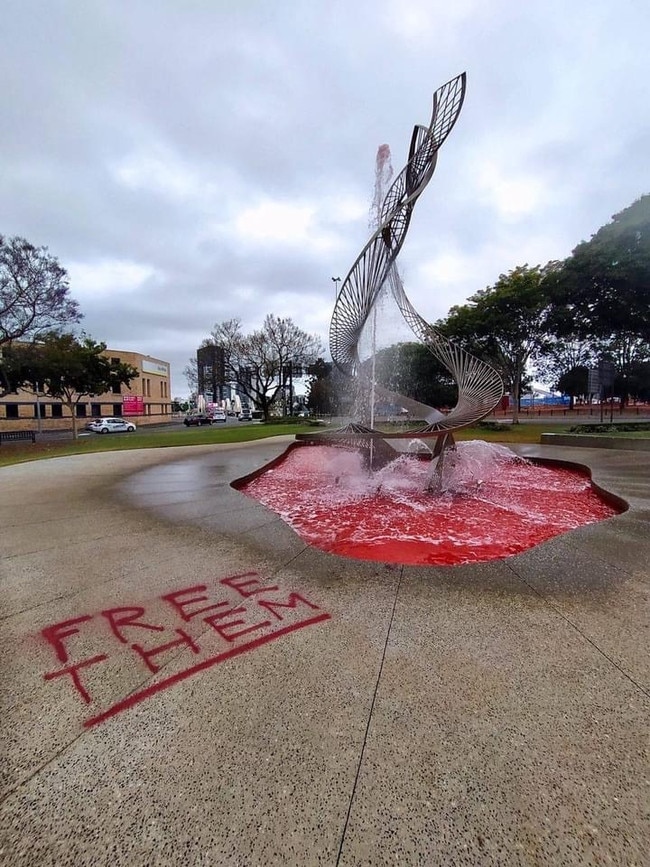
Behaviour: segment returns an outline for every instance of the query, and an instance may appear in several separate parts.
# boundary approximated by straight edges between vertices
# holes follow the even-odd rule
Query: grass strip
[[[248,442],[275,436],[328,430],[327,426],[319,429],[309,424],[295,424],[271,423],[221,427],[214,426],[191,428],[181,427],[177,430],[149,432],[142,428],[134,433],[105,435],[91,434],[75,440],[50,440],[44,435],[34,444],[4,444],[0,449],[0,467],[28,461],[72,455],[121,450]],[[570,425],[526,424],[517,425],[492,425],[485,428],[481,426],[461,429],[454,434],[456,441],[479,440],[503,443],[540,443],[541,432],[565,432]]]

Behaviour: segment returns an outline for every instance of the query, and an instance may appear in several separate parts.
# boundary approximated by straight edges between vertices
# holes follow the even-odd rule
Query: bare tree
[[[270,314],[265,317],[262,328],[247,335],[242,334],[240,319],[232,319],[216,324],[211,334],[213,341],[224,348],[226,379],[237,384],[241,393],[248,397],[263,413],[265,420],[269,417],[271,407],[285,386],[289,374],[297,368],[313,363],[322,351],[320,339],[303,331],[288,318],[280,318]]]
[[[198,365],[196,356],[189,358],[187,365],[183,369],[183,375],[185,376],[187,384],[191,394],[196,395],[198,388]]]
[[[6,238],[0,234],[0,347],[20,338],[33,338],[60,329],[64,326],[79,321],[81,317],[77,302],[69,297],[69,288],[66,271],[61,267],[56,258],[48,253],[47,247],[36,247],[21,237]]]

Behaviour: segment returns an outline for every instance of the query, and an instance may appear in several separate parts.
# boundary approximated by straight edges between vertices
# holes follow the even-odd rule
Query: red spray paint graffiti
[[[172,651],[189,655],[188,665],[165,678],[155,681],[92,715],[83,722],[84,727],[91,727],[200,672],[264,645],[292,632],[331,619],[329,614],[297,592],[285,592],[277,585],[265,584],[256,572],[247,572],[219,579],[212,588],[202,583],[159,596],[185,628],[153,622],[143,605],[122,606],[103,610],[96,614],[86,614],[45,627],[40,633],[63,666],[43,674],[45,682],[55,682],[75,691],[86,705],[95,704],[92,682],[125,653],[131,654],[149,675],[155,675],[176,656]],[[103,652],[76,659],[75,644],[93,625],[100,628]],[[215,634],[223,650],[205,652],[201,644],[214,644]]]

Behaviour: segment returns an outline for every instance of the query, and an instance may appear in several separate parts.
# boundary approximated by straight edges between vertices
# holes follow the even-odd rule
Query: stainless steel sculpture
[[[398,307],[411,329],[453,376],[458,388],[457,403],[449,413],[416,431],[387,434],[356,424],[324,437],[329,441],[358,446],[361,442],[382,439],[437,437],[435,454],[442,454],[444,447],[453,443],[452,431],[480,420],[496,407],[503,394],[503,383],[498,373],[489,365],[454,344],[421,317],[409,301],[396,268],[395,261],[403,245],[415,204],[434,174],[438,152],[458,118],[465,97],[466,77],[464,72],[434,92],[432,117],[428,127],[415,126],[411,140],[408,161],[388,190],[382,204],[377,228],[345,278],[337,298],[330,326],[330,348],[334,363],[342,372],[352,377],[360,373],[359,341],[365,325],[384,287],[389,286]]]

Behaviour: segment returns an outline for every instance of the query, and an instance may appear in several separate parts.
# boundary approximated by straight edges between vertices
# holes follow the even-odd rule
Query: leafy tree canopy
[[[516,421],[518,405],[527,364],[550,344],[547,322],[551,307],[547,281],[557,268],[559,263],[550,262],[545,266],[520,266],[506,274],[502,274],[494,285],[474,294],[465,305],[452,307],[447,318],[437,324],[444,334],[500,371],[506,385],[510,388]]]
[[[333,364],[319,357],[308,368],[309,381],[308,379],[306,406],[314,413],[321,415],[333,415],[339,410],[339,403],[337,389],[337,372]]]
[[[94,342],[91,338],[86,336],[79,340],[71,334],[61,334],[51,333],[39,342],[14,346],[8,351],[7,360],[8,376],[14,387],[29,385],[32,390],[58,400],[70,411],[73,428],[73,437],[77,437],[77,423],[75,407],[81,398],[105,393],[122,384],[128,384],[139,375],[137,369],[128,364],[114,361],[102,354],[106,349],[106,344]]]
[[[585,369],[597,366],[599,356],[598,349],[592,342],[568,337],[563,339],[549,341],[535,360],[535,373],[538,380],[545,383],[552,388],[570,395],[586,394],[585,390],[572,392],[560,384],[562,378],[576,369],[581,367]],[[570,378],[569,382],[574,382],[574,378]]]
[[[453,378],[446,369],[432,354],[424,344],[416,342],[405,342],[382,349],[377,353],[375,373],[377,382],[387,389],[433,407],[449,407],[454,405],[457,395],[457,391]]]
[[[644,195],[627,208],[612,217],[612,221],[599,229],[590,240],[579,244],[557,272],[554,283],[553,302],[557,307],[553,322],[558,335],[572,334],[582,338],[607,339],[615,335],[620,339],[627,335],[632,339],[646,343],[650,342],[650,195]]]

